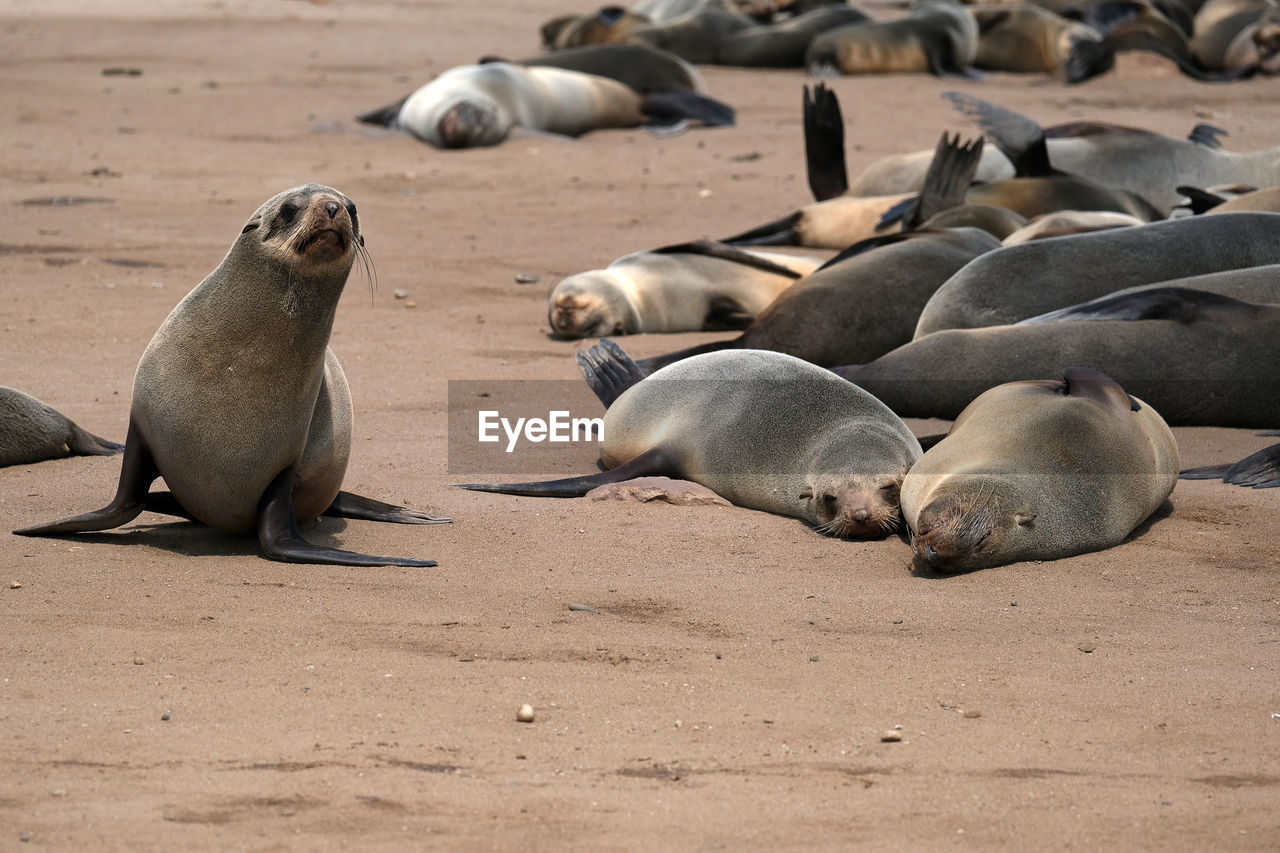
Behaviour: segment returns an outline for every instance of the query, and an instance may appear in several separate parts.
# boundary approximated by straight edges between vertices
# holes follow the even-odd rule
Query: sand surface
[[[438,569],[324,567],[266,562],[253,543],[152,514],[119,531],[62,540],[0,536],[0,850],[358,849],[645,850],[1042,849],[1277,850],[1280,838],[1280,493],[1182,481],[1167,511],[1126,544],[1103,553],[938,579],[913,574],[905,541],[833,542],[796,521],[732,507],[547,500],[467,493],[448,484],[501,473],[449,465],[448,381],[530,389],[582,389],[571,343],[549,338],[544,300],[555,280],[637,249],[744,230],[806,203],[798,73],[704,69],[711,93],[738,107],[738,127],[660,138],[641,130],[598,132],[577,141],[525,137],[491,149],[449,153],[353,123],[353,114],[392,102],[442,70],[487,54],[532,55],[540,22],[569,8],[563,2],[13,1],[0,6],[0,224],[0,381],[36,395],[95,432],[123,440],[136,360],[171,307],[218,263],[252,210],[278,190],[311,180],[338,186],[358,203],[378,286],[352,275],[331,338],[352,386],[356,416],[349,489],[453,516],[453,525],[428,528],[323,520],[308,535],[348,549],[438,559]],[[838,80],[854,171],[881,154],[932,146],[943,129],[970,130],[937,94],[958,87],[1051,122],[1095,117],[1182,135],[1201,120],[1222,126],[1240,151],[1280,143],[1280,88],[1273,82],[1194,84],[1157,59],[1125,56],[1110,75],[1073,89],[1046,78],[991,75],[980,83],[909,76]],[[116,486],[119,458],[78,458],[0,469],[0,505],[6,530],[104,506]],[[1232,460],[1272,442],[1248,430],[1177,429],[1185,465]],[[590,472],[595,450],[583,444],[538,461],[535,474]],[[640,357],[716,338],[714,334],[633,337],[623,344]],[[516,722],[522,703],[535,706],[535,722]]]

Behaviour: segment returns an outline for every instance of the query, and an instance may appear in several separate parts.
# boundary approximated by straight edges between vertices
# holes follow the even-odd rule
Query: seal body
[[[973,64],[977,52],[978,36],[977,24],[968,9],[955,0],[912,0],[907,17],[891,21],[860,23],[838,27],[814,38],[806,54],[806,63],[813,73],[829,73],[830,68],[843,75],[895,72],[915,72],[941,74],[966,74]]]
[[[1103,37],[1096,29],[1036,5],[1021,3],[996,3],[976,6],[972,9],[980,34],[974,63],[977,68],[994,71],[1055,73],[1064,70],[1080,42],[1100,43]]]
[[[904,479],[901,495],[903,515],[911,531],[915,559],[939,571],[963,571],[1027,560],[1054,559],[1116,546],[1165,502],[1176,484],[1180,464],[1177,444],[1168,426],[1153,408],[1128,396],[1119,384],[1094,371],[1069,368],[1063,381],[1024,381],[997,386],[977,398],[960,414],[946,437],[923,455]]]
[[[851,6],[834,4],[819,7],[776,23],[746,29],[725,38],[719,45],[714,59],[718,64],[743,67],[803,68],[809,46],[818,35],[836,27],[869,21],[868,15]]]
[[[109,455],[123,450],[123,445],[99,437],[87,432],[63,415],[37,399],[16,389],[0,386],[0,466],[25,464],[73,455]]]
[[[627,334],[744,328],[754,317],[799,278],[815,270],[823,262],[818,258],[769,253],[741,253],[743,261],[699,252],[691,245],[688,251],[635,252],[618,259],[604,269],[588,271],[567,277],[557,284],[549,298],[548,320],[554,334],[569,338]],[[756,266],[748,261],[753,258],[765,263]]]

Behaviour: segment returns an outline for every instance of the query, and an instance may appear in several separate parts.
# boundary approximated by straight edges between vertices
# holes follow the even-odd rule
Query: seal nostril
[[[862,522],[868,518],[869,514],[865,508],[860,508],[854,512],[852,516],[855,521]]]
[[[335,201],[331,200],[325,203],[325,209],[331,219],[335,217],[338,211],[341,209],[339,204]]]
[[[937,551],[930,546],[926,545],[924,549],[924,557],[926,561],[931,563],[936,561],[938,557]]]

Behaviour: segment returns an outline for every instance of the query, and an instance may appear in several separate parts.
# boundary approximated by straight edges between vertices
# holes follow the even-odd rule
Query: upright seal
[[[363,241],[353,201],[333,188],[309,183],[275,195],[254,213],[220,265],[180,302],[154,336],[138,365],[118,492],[108,507],[79,516],[15,531],[22,535],[53,535],[110,529],[128,523],[145,509],[190,518],[232,534],[256,534],[266,557],[283,561],[351,565],[432,566],[432,561],[367,555],[313,545],[303,539],[297,525],[325,515],[414,524],[449,521],[340,491],[349,456],[352,416],[350,393],[342,370],[328,343],[338,300]],[[172,492],[148,493],[155,478],[163,477]]]

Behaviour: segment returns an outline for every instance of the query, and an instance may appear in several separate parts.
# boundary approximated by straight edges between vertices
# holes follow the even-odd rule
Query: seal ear
[[[260,227],[261,223],[261,216],[256,216],[246,224],[242,230],[241,234],[245,234]]]
[[[1030,526],[1037,516],[1035,513],[1023,513],[1015,513],[1014,518],[1015,522],[1020,526]]]
[[[798,497],[801,499],[812,500],[814,497],[814,492],[812,487],[806,487],[800,494]]]

